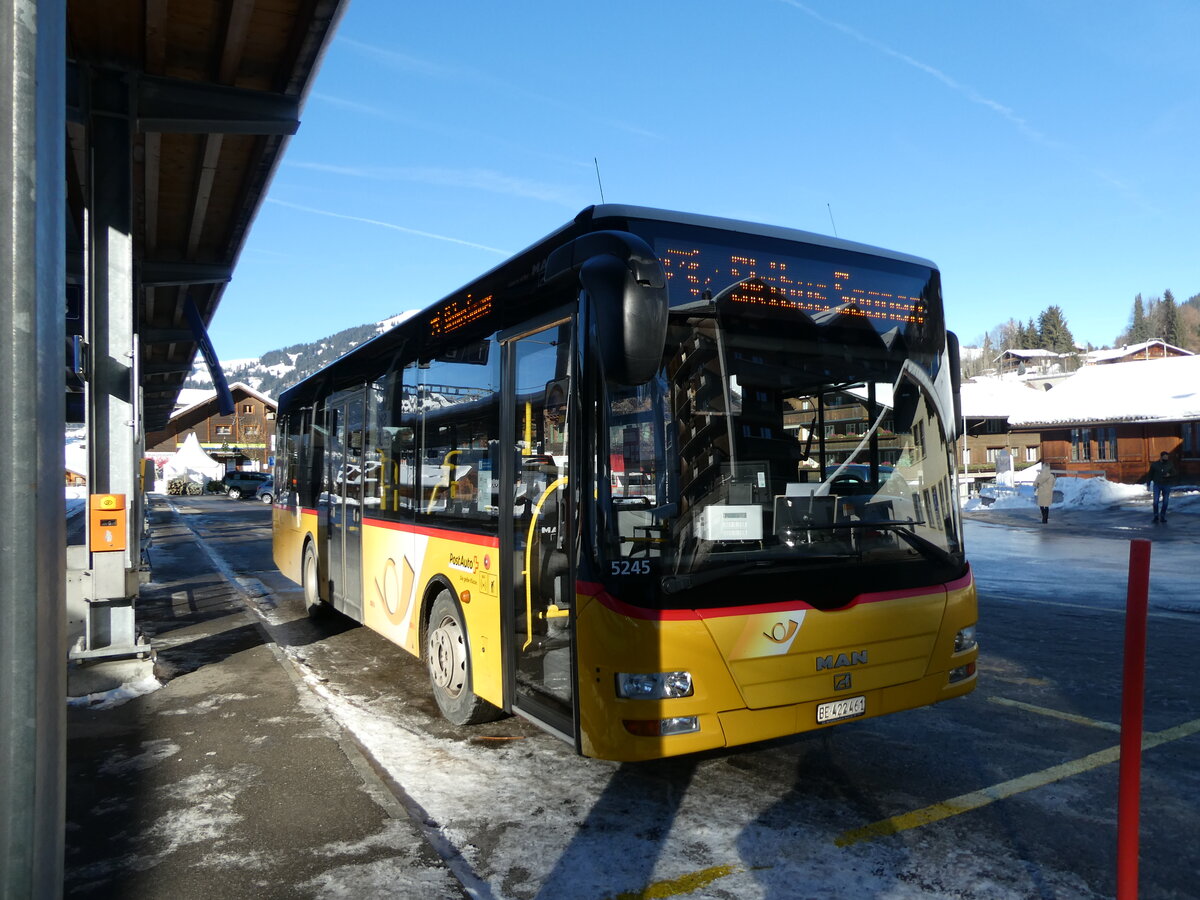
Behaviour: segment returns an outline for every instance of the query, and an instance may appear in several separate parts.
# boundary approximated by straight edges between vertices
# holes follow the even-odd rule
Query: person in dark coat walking
[[[1152,463],[1143,481],[1151,483],[1153,502],[1153,523],[1166,522],[1171,485],[1177,476],[1177,471],[1167,452],[1163,450],[1158,461]]]

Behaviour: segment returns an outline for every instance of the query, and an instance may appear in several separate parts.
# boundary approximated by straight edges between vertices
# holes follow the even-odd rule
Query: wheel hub
[[[461,686],[455,683],[464,666],[461,635],[461,630],[456,622],[451,619],[445,619],[430,634],[428,644],[428,664],[432,679],[436,685],[456,695]]]

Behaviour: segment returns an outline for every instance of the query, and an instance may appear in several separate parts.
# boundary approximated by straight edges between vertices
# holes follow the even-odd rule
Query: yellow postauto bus
[[[310,611],[336,608],[425,660],[439,709],[462,726],[514,712],[574,745],[579,753],[613,760],[642,760],[743,744],[913,708],[965,694],[975,687],[977,605],[956,499],[953,443],[958,415],[958,349],[944,325],[938,269],[923,259],[793,230],[628,206],[589,207],[568,224],[471,283],[284,392],[278,411],[274,557],[281,571],[302,585]]]

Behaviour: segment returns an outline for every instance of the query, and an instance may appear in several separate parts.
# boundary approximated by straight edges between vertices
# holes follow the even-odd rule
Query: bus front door
[[[514,451],[502,464],[508,469],[503,521],[512,523],[502,530],[502,553],[510,562],[506,591],[509,600],[504,619],[510,645],[506,657],[506,695],[512,698],[512,710],[575,744],[574,573],[574,506],[568,474],[568,402],[572,325],[569,319],[506,341],[504,357],[508,379],[502,429]]]
[[[329,448],[327,454],[329,462],[329,574],[332,602],[336,608],[358,621],[362,621],[361,575],[363,468],[364,399],[361,392],[333,400],[329,405]]]

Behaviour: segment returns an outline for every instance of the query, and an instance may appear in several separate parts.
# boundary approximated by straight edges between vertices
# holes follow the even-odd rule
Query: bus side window
[[[421,437],[417,507],[419,514],[492,531],[497,527],[497,491],[493,479],[493,450],[499,437],[498,353],[478,353],[463,361],[432,360],[415,371],[419,379],[414,407],[420,422],[416,430]]]

